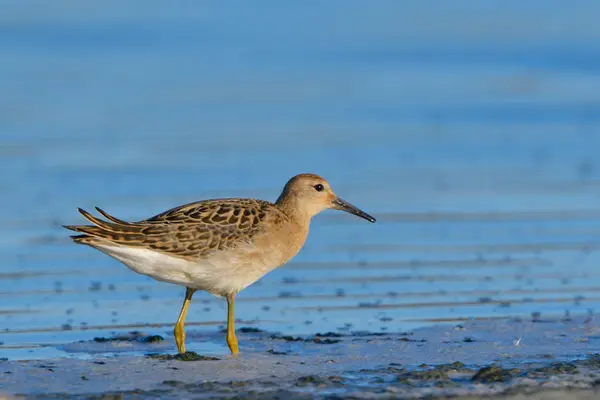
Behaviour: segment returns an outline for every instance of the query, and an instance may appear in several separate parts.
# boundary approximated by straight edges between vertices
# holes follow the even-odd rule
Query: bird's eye
[[[324,190],[324,186],[321,184],[318,184],[314,185],[315,190],[319,192],[323,191]]]

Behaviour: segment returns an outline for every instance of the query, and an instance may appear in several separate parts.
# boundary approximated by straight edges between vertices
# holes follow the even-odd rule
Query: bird
[[[174,330],[174,336],[179,353],[185,353],[185,320],[192,297],[196,291],[205,291],[213,295],[226,298],[227,304],[227,322],[226,341],[232,356],[240,353],[234,325],[234,309],[236,295],[271,271],[290,261],[302,248],[307,238],[311,219],[324,210],[333,209],[344,211],[374,223],[375,218],[336,195],[327,180],[316,174],[304,173],[289,178],[275,203],[251,198],[222,198],[203,200],[186,204],[170,209],[145,220],[129,222],[117,218],[99,208],[94,207],[105,219],[98,218],[79,207],[78,211],[93,225],[64,225],[65,228],[78,233],[69,237],[76,243],[89,246],[119,261],[136,273],[152,277],[156,280],[186,287],[184,300]]]

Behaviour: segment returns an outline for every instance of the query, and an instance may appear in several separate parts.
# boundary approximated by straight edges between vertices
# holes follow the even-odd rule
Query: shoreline
[[[26,361],[0,361],[0,373],[3,381],[1,394],[31,398],[71,398],[76,399],[146,397],[175,398],[195,397],[212,398],[272,398],[284,396],[288,398],[443,398],[449,396],[468,399],[484,396],[502,399],[536,398],[552,398],[547,394],[566,396],[593,396],[600,386],[600,332],[596,315],[556,321],[469,321],[462,324],[432,326],[403,333],[382,333],[356,332],[352,334],[325,333],[308,336],[286,336],[253,328],[241,328],[239,335],[243,348],[241,356],[219,355],[200,356],[190,352],[186,362],[173,356],[172,345],[160,337],[138,334],[134,337],[99,338],[93,341],[74,343],[65,347],[72,357]],[[190,341],[202,340],[208,343],[222,340],[221,333],[203,334],[194,331]],[[124,348],[142,355],[118,353]]]

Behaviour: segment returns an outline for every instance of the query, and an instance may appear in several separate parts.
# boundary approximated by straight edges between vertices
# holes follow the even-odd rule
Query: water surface
[[[600,300],[600,164],[600,104],[598,2],[582,1],[578,7],[560,1],[487,2],[467,0],[449,3],[387,1],[370,4],[354,1],[321,3],[318,7],[265,1],[258,4],[209,2],[167,6],[158,2],[83,4],[9,1],[0,16],[0,88],[0,228],[0,350],[10,359],[65,356],[59,345],[133,330],[168,335],[180,309],[184,289],[140,276],[95,250],[72,244],[61,225],[84,222],[75,208],[93,209],[96,205],[123,219],[143,219],[182,203],[211,197],[244,196],[275,200],[287,178],[299,172],[315,172],[327,177],[338,194],[379,218],[376,225],[331,211],[315,218],[306,248],[288,265],[273,272],[240,294],[236,312],[241,324],[292,334],[338,331],[400,332],[427,325],[468,319],[576,315],[597,311]],[[225,319],[225,301],[198,292],[188,315],[191,351],[226,354],[226,346],[202,341],[202,332],[215,332]]]

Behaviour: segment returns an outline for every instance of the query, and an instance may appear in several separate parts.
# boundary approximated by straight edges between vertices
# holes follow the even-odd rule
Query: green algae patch
[[[165,340],[162,336],[158,335],[145,335],[140,332],[136,331],[132,331],[125,335],[120,335],[112,337],[96,337],[91,341],[98,343],[103,343],[124,341],[128,342],[151,343],[157,343],[161,342]]]
[[[341,337],[341,335],[337,335],[333,333],[329,332],[325,334],[318,334],[312,337],[305,338],[296,336],[284,335],[279,335],[275,334],[270,336],[271,339],[276,340],[282,340],[288,342],[302,342],[328,345],[329,344],[334,344],[338,343],[342,341],[341,339],[331,339]]]
[[[473,382],[484,383],[507,382],[513,378],[513,374],[517,374],[519,370],[509,370],[496,366],[490,366],[479,369],[471,379]]]
[[[542,376],[547,377],[555,375],[571,374],[575,374],[579,372],[578,366],[573,363],[565,362],[554,362],[549,365],[544,367],[538,368],[528,373],[527,376],[533,378]]]
[[[302,376],[296,379],[295,385],[298,387],[315,386],[313,387],[323,388],[342,387],[345,382],[345,378],[338,376],[326,376],[310,375]]]
[[[448,371],[440,369],[436,368],[422,371],[415,371],[407,372],[401,375],[401,378],[406,379],[422,381],[432,381],[449,380]]]
[[[437,370],[451,372],[463,372],[468,371],[470,370],[466,368],[465,364],[459,361],[458,361],[448,364],[444,364],[440,365],[435,368]]]
[[[139,341],[142,343],[157,343],[161,342],[165,340],[162,336],[158,335],[152,335],[141,338]]]
[[[282,340],[288,342],[301,342],[305,341],[305,339],[301,337],[297,337],[288,335],[280,335],[275,334],[270,336],[270,338],[274,340]]]
[[[174,360],[181,361],[217,361],[221,359],[219,358],[210,356],[206,356],[200,355],[192,351],[187,351],[189,352],[174,354],[175,355],[167,354],[160,354],[154,353],[145,355],[149,358],[157,360],[166,361]]]

